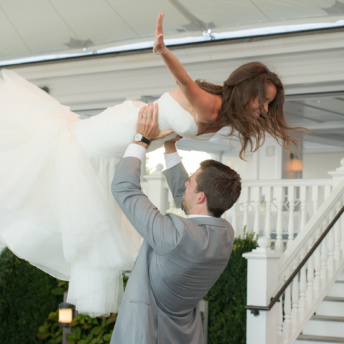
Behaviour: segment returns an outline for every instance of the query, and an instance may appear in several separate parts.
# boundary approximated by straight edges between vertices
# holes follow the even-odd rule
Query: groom
[[[112,187],[114,197],[127,217],[144,240],[128,282],[120,308],[110,344],[153,344],[157,343],[170,344],[203,344],[203,330],[198,304],[217,280],[226,266],[232,250],[234,235],[231,225],[220,216],[233,205],[240,195],[241,187],[240,176],[227,166],[213,160],[204,161],[199,169],[189,178],[180,160],[176,147],[176,142],[170,141],[165,143],[166,170],[165,174],[177,205],[183,207],[188,215],[188,219],[171,214],[162,215],[141,190],[140,183],[141,162],[151,141],[171,133],[171,131],[161,131],[158,127],[158,106],[151,104],[147,107],[140,110],[138,121],[135,141],[129,145],[123,159],[117,165]]]

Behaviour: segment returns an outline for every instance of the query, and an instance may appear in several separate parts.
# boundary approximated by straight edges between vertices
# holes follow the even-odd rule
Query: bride
[[[37,87],[10,71],[2,70],[0,81],[0,190],[0,239],[19,257],[57,278],[69,281],[68,302],[75,304],[79,312],[93,316],[106,315],[116,310],[121,289],[121,271],[131,269],[142,240],[119,209],[111,194],[110,187],[116,163],[134,137],[138,112],[145,104],[141,102],[129,101],[107,109],[97,116],[84,120]],[[297,128],[288,127],[283,114],[284,92],[282,84],[277,75],[268,70],[266,66],[258,62],[248,63],[233,71],[222,86],[191,79],[179,61],[164,44],[162,24],[163,14],[158,15],[153,51],[161,57],[176,80],[178,88],[162,95],[157,101],[159,105],[159,124],[162,129],[173,129],[174,133],[160,140],[154,141],[148,149],[153,150],[177,135],[198,140],[207,140],[226,125],[230,128],[229,136],[238,135],[242,145],[240,157],[244,156],[246,149],[256,150],[264,143],[265,133],[272,135],[279,143],[290,150],[290,143],[299,144],[288,134]]]

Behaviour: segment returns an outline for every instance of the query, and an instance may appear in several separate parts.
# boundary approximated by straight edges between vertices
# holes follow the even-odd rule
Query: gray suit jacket
[[[200,313],[197,305],[204,296],[217,280],[227,264],[233,247],[234,232],[230,224],[225,219],[210,217],[200,217],[188,219],[171,214],[163,215],[158,210],[141,191],[140,182],[141,161],[136,158],[128,157],[122,159],[117,165],[114,179],[112,185],[112,191],[119,205],[136,230],[141,234],[144,239],[125,291],[112,337],[111,344],[153,344],[157,343],[170,344],[198,344],[203,343],[203,333]],[[182,163],[166,171],[166,177],[177,203],[178,207],[185,189],[184,183],[189,178],[182,165]]]

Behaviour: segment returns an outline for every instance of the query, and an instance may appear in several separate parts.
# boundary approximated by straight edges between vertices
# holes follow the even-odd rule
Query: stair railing
[[[259,311],[268,311],[274,306],[276,302],[280,302],[280,298],[285,291],[291,284],[294,279],[309,260],[309,259],[313,254],[318,247],[323,241],[324,239],[344,212],[344,205],[316,242],[300,263],[295,270],[280,289],[274,297],[272,297],[270,303],[266,306],[259,306],[247,305],[245,308],[251,311],[255,315],[259,315]]]
[[[304,232],[300,233],[283,254],[277,254],[269,248],[259,248],[254,252],[243,255],[248,259],[248,285],[247,344],[253,343],[258,344],[278,343],[289,344],[294,342],[341,271],[344,267],[344,257],[343,253],[344,245],[344,181],[334,191],[329,198],[319,209],[318,213],[308,223]],[[267,306],[255,306],[263,304]]]

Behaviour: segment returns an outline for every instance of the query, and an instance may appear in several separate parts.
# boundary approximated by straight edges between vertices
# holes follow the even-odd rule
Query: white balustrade
[[[316,308],[332,284],[344,267],[344,260],[342,254],[344,246],[341,239],[344,229],[343,223],[344,213],[330,232],[326,235],[319,247],[310,256],[306,263],[295,277],[282,296],[283,304],[283,344],[293,344],[303,327],[314,312]],[[295,271],[295,265],[304,259],[305,255],[311,250],[314,244],[325,230],[339,211],[344,206],[344,183],[329,197],[329,202],[320,207],[317,215],[318,219],[312,219],[305,228],[303,232],[295,239],[293,245],[287,248],[280,261],[280,272],[286,281],[290,271]],[[277,327],[269,330],[278,332],[281,330]],[[339,239],[339,246],[334,242]]]
[[[264,231],[263,235],[265,239],[270,236],[274,243],[275,252],[281,254],[278,264],[279,274],[267,282],[261,283],[255,279],[255,290],[251,291],[250,285],[248,285],[248,299],[251,293],[255,294],[261,288],[270,283],[279,285],[269,297],[274,297],[281,287],[298,265],[305,257],[309,257],[305,264],[291,282],[281,296],[279,300],[270,311],[261,311],[259,317],[264,313],[269,313],[276,307],[277,324],[263,320],[269,319],[269,315],[264,315],[262,319],[255,321],[251,316],[247,326],[247,333],[256,332],[258,327],[266,327],[266,334],[261,332],[262,340],[256,336],[251,342],[251,336],[248,336],[247,344],[267,344],[266,338],[270,335],[279,339],[278,343],[289,344],[294,343],[303,328],[344,267],[344,213],[339,219],[314,252],[310,255],[310,250],[323,234],[338,212],[344,207],[344,159],[342,159],[340,168],[333,173],[334,180],[312,181],[299,181],[267,182],[271,185],[261,185],[261,198],[266,206],[260,208],[260,219],[265,217],[265,223],[271,223],[270,230],[266,226],[260,226]],[[248,210],[248,225],[251,226],[250,218],[257,218],[256,214],[252,215],[252,211],[257,208],[254,203],[245,205]],[[271,263],[268,254],[265,259],[259,258],[260,264],[268,269]],[[248,266],[255,264],[254,252],[244,255],[248,260]],[[244,207],[243,200],[239,200],[238,223],[240,223],[240,212]],[[254,186],[253,181],[245,184],[249,189]],[[249,303],[247,304],[266,306],[267,304]],[[269,197],[269,188],[271,188],[271,197]]]
[[[228,211],[225,216],[232,224],[235,230],[237,236],[240,236],[245,226],[247,233],[253,233],[259,236],[264,236],[273,242],[276,251],[281,253],[285,250],[287,242],[290,244],[301,231],[305,228],[306,224],[320,206],[326,199],[332,189],[332,179],[318,180],[298,180],[275,180],[253,181],[243,181],[241,196],[233,208]]]
[[[257,250],[244,255],[248,260],[248,304],[265,306],[307,254],[309,250],[322,234],[332,220],[334,216],[344,206],[344,159],[342,159],[340,168],[333,172],[333,180],[285,180],[243,181],[241,196],[235,205],[223,215],[233,224],[236,236],[242,236],[244,227],[248,233],[253,233],[260,237]],[[344,267],[344,214],[295,277],[275,306],[268,312],[261,311],[258,317],[247,312],[247,344],[266,344],[275,343],[292,344],[339,273]],[[163,212],[174,205],[173,201],[160,167],[150,176],[144,178],[142,189],[157,202],[156,206]],[[156,198],[151,196],[154,188],[160,186]],[[273,244],[270,248],[270,240]]]
[[[224,216],[232,225],[235,231],[235,236],[242,236],[245,226],[247,233],[253,233],[257,236],[263,236],[268,240],[263,243],[271,241],[276,252],[283,253],[285,249],[305,227],[307,223],[317,209],[326,199],[332,189],[332,180],[297,180],[280,180],[246,181],[242,181],[242,191],[239,199],[236,203]],[[156,169],[151,175],[143,177],[142,187],[144,191],[158,208],[163,212],[170,208],[175,207],[174,202],[164,177],[161,172],[163,166],[159,164]]]

